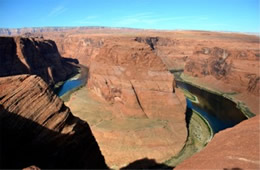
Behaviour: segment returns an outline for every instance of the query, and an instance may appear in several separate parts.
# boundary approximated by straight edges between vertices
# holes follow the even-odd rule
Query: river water
[[[189,84],[182,81],[176,81],[177,87],[183,89],[185,95],[187,100],[187,107],[201,114],[209,123],[214,133],[216,133],[220,131],[221,130],[231,127],[239,123],[247,118],[241,110],[236,107],[238,105],[232,101],[220,95],[215,94],[199,88]]]
[[[80,67],[79,71],[79,75],[75,79],[73,78],[66,81],[57,89],[55,90],[57,95],[60,97],[80,87],[85,85],[87,83],[88,69],[88,68],[82,65],[78,64],[79,68]]]

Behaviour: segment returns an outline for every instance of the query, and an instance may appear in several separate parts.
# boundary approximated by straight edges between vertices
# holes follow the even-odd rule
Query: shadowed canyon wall
[[[17,75],[19,76],[4,77],[0,78],[0,123],[1,127],[0,154],[0,168],[23,168],[32,165],[42,168],[107,168],[103,157],[87,123],[72,115],[70,111],[56,95],[52,91],[40,77],[27,75]]]
[[[66,61],[66,59],[63,59],[58,52],[55,42],[51,40],[45,40],[42,38],[38,38],[32,37],[28,38],[24,37],[0,37],[0,76],[6,76],[22,74],[34,74],[40,76],[44,81],[50,85],[53,85],[58,82],[63,81],[69,78],[73,74],[77,73],[77,68]]]

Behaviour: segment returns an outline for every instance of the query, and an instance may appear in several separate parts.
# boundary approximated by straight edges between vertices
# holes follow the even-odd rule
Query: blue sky
[[[245,32],[260,32],[260,27],[259,0],[0,0],[0,28],[40,27],[49,26],[97,26],[124,27],[154,29],[163,29],[172,30],[176,29],[230,31]]]

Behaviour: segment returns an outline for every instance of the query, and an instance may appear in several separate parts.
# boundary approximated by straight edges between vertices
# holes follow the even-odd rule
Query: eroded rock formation
[[[0,168],[25,168],[34,165],[40,168],[86,168],[107,168],[103,157],[87,123],[72,115],[70,111],[41,78],[34,75],[17,75],[19,76],[4,77],[0,78],[0,123],[1,127],[0,138]]]
[[[175,91],[174,77],[167,70],[167,69],[161,60],[153,53],[151,48],[147,45],[139,43],[129,38],[122,38],[119,43],[114,43],[113,40],[107,40],[107,42],[91,64],[90,69],[90,77],[88,83],[88,87],[96,92],[96,94],[105,98],[108,102],[116,104],[124,115],[142,117],[148,117],[172,115],[177,119],[184,120],[185,104],[180,103],[177,94]]]
[[[260,121],[259,116],[244,121],[232,128],[222,131],[215,135],[212,141],[201,151],[179,165],[174,169],[260,169],[260,157],[259,153],[260,145]]]
[[[113,113],[104,112],[100,115],[100,111],[96,111],[96,117],[91,113],[84,113],[85,107],[82,99],[88,101],[90,100],[81,95],[85,93],[83,88],[78,94],[72,95],[72,101],[67,104],[72,109],[74,113],[85,118],[84,120],[91,121],[91,127],[109,166],[120,168],[138,159],[151,158],[155,159],[157,163],[162,163],[178,153],[184,145],[187,137],[187,131],[185,117],[186,105],[186,101],[184,96],[179,89],[175,89],[174,76],[169,73],[159,57],[155,55],[150,45],[138,42],[133,37],[107,37],[99,52],[91,62],[90,67],[88,83],[88,88],[107,103],[109,104],[108,108]],[[152,165],[146,164],[145,163],[144,167],[148,167]],[[78,106],[80,101],[82,101],[82,105]],[[90,115],[90,117],[84,116],[84,114]]]
[[[58,52],[55,42],[51,40],[45,40],[41,38],[36,38],[32,37],[28,38],[24,37],[0,37],[0,76],[6,76],[22,74],[34,74],[40,76],[44,81],[50,85],[52,85],[60,81],[63,81],[69,78],[69,76],[77,72],[77,68],[66,61],[66,59],[63,59]]]

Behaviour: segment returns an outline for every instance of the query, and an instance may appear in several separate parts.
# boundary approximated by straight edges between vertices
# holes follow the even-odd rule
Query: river
[[[79,64],[76,65],[79,67],[79,73],[75,76],[74,76],[63,83],[60,87],[55,90],[57,95],[60,97],[68,95],[79,88],[85,85],[86,85],[87,81],[88,71],[89,71],[87,67],[83,65]]]

